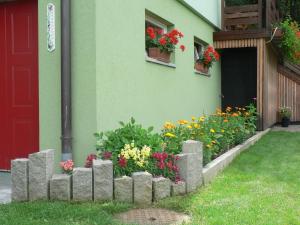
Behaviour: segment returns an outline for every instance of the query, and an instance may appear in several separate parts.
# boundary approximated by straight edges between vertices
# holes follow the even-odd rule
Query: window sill
[[[200,75],[207,76],[205,77],[209,77],[212,75],[210,73],[206,73],[200,72],[196,70],[194,70],[194,73]]]
[[[176,65],[172,63],[167,63],[154,59],[147,56],[145,56],[145,60],[148,62],[158,64],[169,67],[174,68],[176,68]]]

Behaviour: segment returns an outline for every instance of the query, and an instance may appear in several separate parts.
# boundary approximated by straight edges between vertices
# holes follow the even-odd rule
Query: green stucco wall
[[[72,96],[73,138],[74,158],[77,165],[82,165],[88,152],[94,151],[94,139],[92,134],[97,130],[96,121],[96,80],[95,65],[96,61],[95,42],[95,12],[95,0],[76,0],[72,2],[71,12],[72,16],[72,43]],[[49,1],[43,0],[39,0],[39,68],[40,102],[40,148],[43,149],[53,148],[57,150],[56,161],[59,162],[61,149],[61,111],[60,102],[61,88],[60,83],[61,79],[60,56],[61,51],[60,46],[60,0],[53,0]],[[47,51],[46,26],[47,19],[46,16],[46,6],[48,2],[54,3],[56,7],[56,50],[51,53]]]
[[[111,0],[109,1],[97,1],[96,8],[96,41],[97,95],[97,125],[99,130],[106,130],[118,126],[118,121],[128,121],[132,115],[139,122],[147,126],[154,125],[158,131],[165,121],[173,121],[204,113],[211,113],[220,103],[221,86],[219,65],[214,66],[211,72],[211,77],[194,74],[194,52],[193,47],[194,35],[212,45],[212,33],[215,29],[176,0],[133,0],[120,6],[120,0]],[[183,53],[176,51],[176,69],[151,63],[145,61],[145,8],[172,23],[186,35],[182,42],[188,49]]]
[[[195,74],[193,67],[194,61],[193,42],[195,36],[211,44],[214,28],[205,22],[178,1],[172,0],[131,0],[120,5],[120,0],[101,1],[97,0],[72,0],[72,75],[73,144],[75,163],[81,166],[84,162],[86,155],[94,151],[95,140],[92,134],[96,131],[112,129],[118,126],[118,121],[127,121],[132,116],[146,126],[154,126],[158,131],[164,122],[212,112],[220,105],[220,67],[217,63],[211,71],[211,77]],[[61,114],[60,98],[60,0],[39,0],[39,43],[40,127],[40,149],[53,148],[57,150],[57,163],[60,159]],[[182,44],[186,45],[187,49],[184,53],[176,51],[175,59],[176,68],[172,68],[145,61],[145,37],[144,33],[145,25],[145,8],[172,23],[185,34]],[[46,38],[46,6],[49,1],[56,5],[56,50],[51,53],[47,51]]]

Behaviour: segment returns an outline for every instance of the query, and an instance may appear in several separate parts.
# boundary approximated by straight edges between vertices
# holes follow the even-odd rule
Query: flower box
[[[159,48],[155,47],[153,48],[149,48],[148,55],[150,58],[154,58],[155,59],[166,63],[170,63],[170,59],[171,53],[166,51],[161,51]]]
[[[202,73],[208,74],[209,70],[207,67],[205,67],[203,63],[197,62],[195,64],[195,70]]]

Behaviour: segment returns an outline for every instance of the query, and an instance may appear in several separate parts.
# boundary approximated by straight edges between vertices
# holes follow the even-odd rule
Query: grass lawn
[[[275,132],[271,132],[264,137],[254,146],[237,158],[230,167],[213,181],[211,185],[200,189],[197,192],[184,197],[179,197],[167,199],[156,204],[157,207],[163,207],[185,212],[191,215],[193,219],[192,224],[223,225],[236,225],[240,224],[259,225],[289,225],[300,224],[300,133]],[[0,225],[30,225],[51,224],[56,225],[67,224],[85,225],[96,224],[115,224],[111,218],[114,213],[125,211],[131,207],[130,205],[109,203],[105,204],[101,204],[85,203],[81,204],[59,203],[48,203],[39,202],[19,204],[0,205]]]

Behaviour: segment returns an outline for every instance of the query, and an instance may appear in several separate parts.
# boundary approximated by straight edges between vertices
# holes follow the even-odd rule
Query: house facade
[[[133,0],[126,2],[118,0],[103,1],[95,0],[18,0],[14,1],[0,0],[0,125],[0,138],[1,148],[0,169],[9,170],[11,159],[25,157],[30,153],[45,149],[56,149],[57,161],[72,157],[77,165],[82,165],[87,155],[95,149],[94,132],[112,129],[118,127],[118,121],[127,121],[132,116],[140,123],[146,126],[154,126],[158,131],[165,121],[171,121],[212,112],[221,105],[221,63],[216,63],[207,74],[202,74],[194,70],[195,43],[202,46],[213,44],[213,33],[221,27],[221,9],[219,0],[206,1],[202,0]],[[177,28],[185,35],[180,42],[187,47],[183,53],[177,49],[172,55],[170,63],[164,63],[150,58],[145,50],[145,29],[148,23],[167,30]]]

